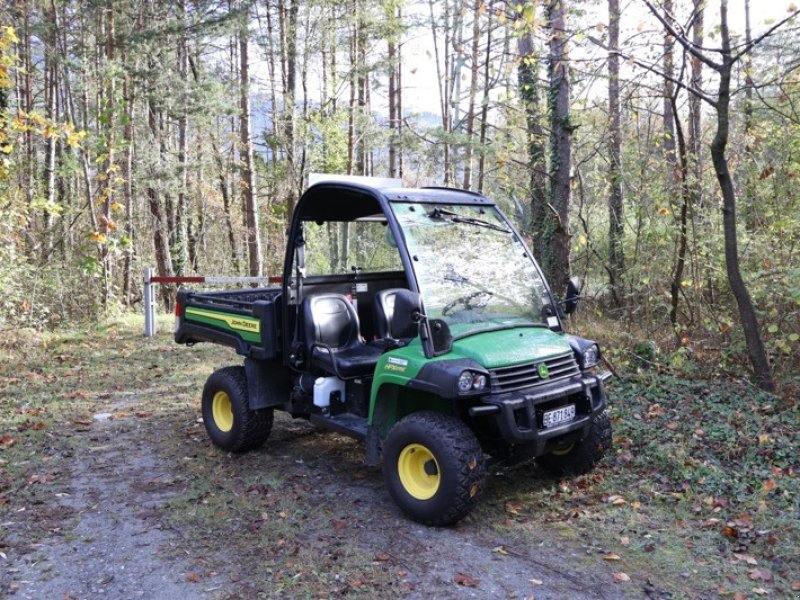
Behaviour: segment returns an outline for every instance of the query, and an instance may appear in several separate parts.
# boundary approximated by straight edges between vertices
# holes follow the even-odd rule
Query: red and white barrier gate
[[[249,283],[282,283],[282,277],[232,277],[210,276],[186,276],[182,277],[172,276],[154,276],[154,267],[146,267],[144,271],[144,295],[145,320],[144,333],[145,337],[152,337],[156,331],[156,301],[153,284],[162,283],[197,283],[220,284]]]

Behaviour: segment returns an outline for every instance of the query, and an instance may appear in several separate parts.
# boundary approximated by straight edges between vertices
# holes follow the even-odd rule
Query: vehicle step
[[[343,413],[341,414],[327,416],[312,414],[310,418],[311,423],[350,437],[363,441],[366,439],[368,426],[367,419],[350,413]]]

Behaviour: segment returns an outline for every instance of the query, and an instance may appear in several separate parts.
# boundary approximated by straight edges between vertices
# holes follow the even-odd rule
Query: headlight
[[[468,371],[463,371],[459,377],[458,382],[458,388],[461,393],[467,393],[471,391],[474,379],[472,373]]]
[[[584,349],[583,354],[583,368],[586,369],[593,367],[599,363],[600,357],[599,349],[597,345],[594,344]]]
[[[464,371],[459,375],[458,384],[459,393],[464,394],[483,391],[487,387],[488,379],[486,375],[481,373],[474,373],[470,371]]]

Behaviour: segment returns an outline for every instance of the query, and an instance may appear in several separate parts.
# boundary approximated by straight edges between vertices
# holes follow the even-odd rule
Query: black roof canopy
[[[332,181],[318,183],[308,188],[299,201],[296,208],[298,220],[305,221],[327,222],[331,221],[348,222],[372,216],[385,214],[389,201],[451,204],[494,205],[494,202],[482,195],[472,192],[448,188],[402,188],[380,189],[357,183]]]

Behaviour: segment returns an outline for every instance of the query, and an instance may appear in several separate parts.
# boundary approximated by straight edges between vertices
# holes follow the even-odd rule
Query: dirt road
[[[196,409],[148,413],[148,396],[123,392],[94,403],[91,423],[70,430],[67,454],[53,458],[69,470],[43,485],[36,506],[20,506],[4,526],[8,533],[2,568],[4,594],[25,598],[216,598],[359,594],[419,598],[447,597],[468,598],[616,598],[619,591],[609,591],[607,569],[578,545],[542,535],[536,545],[511,535],[499,524],[482,522],[480,514],[455,528],[432,529],[410,522],[401,515],[384,490],[379,470],[361,466],[357,443],[316,430],[306,424],[278,417],[272,438],[264,448],[244,457],[230,456],[210,448],[204,440]],[[243,486],[216,490],[196,480],[198,467],[217,479],[220,467]],[[27,543],[32,513],[50,519],[49,535],[31,544]],[[228,493],[249,500],[244,509],[221,496]],[[198,510],[212,504],[214,510],[198,519]],[[488,503],[503,502],[489,491]],[[496,475],[492,480],[502,486],[504,476]]]

